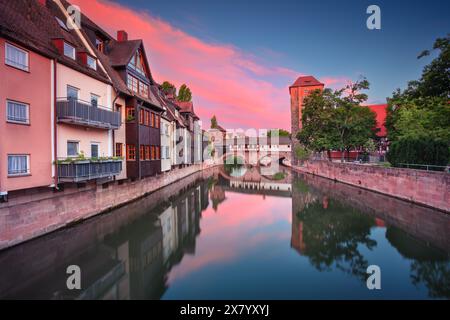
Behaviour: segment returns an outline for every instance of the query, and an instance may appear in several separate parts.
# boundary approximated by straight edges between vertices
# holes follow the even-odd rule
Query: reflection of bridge
[[[292,175],[291,171],[283,167],[281,167],[279,172],[285,174],[283,179],[276,180],[272,177],[268,175],[263,175],[260,171],[268,168],[264,168],[252,166],[242,166],[240,170],[241,175],[237,176],[234,176],[227,172],[224,167],[219,169],[220,183],[220,187],[227,191],[236,191],[242,193],[253,193],[271,195],[285,197],[291,197],[292,181]]]
[[[235,157],[242,159],[243,161],[238,164],[243,164],[250,165],[254,166],[262,164],[269,166],[272,164],[277,164],[281,161],[285,159],[290,160],[291,158],[291,152],[283,151],[278,151],[264,152],[248,150],[238,150],[234,151],[230,151],[226,153],[221,156],[221,160],[226,164],[227,159],[232,159]]]

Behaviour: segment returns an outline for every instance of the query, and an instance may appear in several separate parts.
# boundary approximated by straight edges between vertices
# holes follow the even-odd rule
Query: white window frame
[[[97,70],[97,59],[94,59],[96,58],[89,56],[91,55],[87,55],[87,64],[91,69],[96,70]],[[90,62],[90,60],[92,62],[92,66]]]
[[[80,145],[79,141],[69,140],[68,140],[66,145],[67,151],[66,149],[67,153],[67,157],[70,158],[78,157],[78,156],[80,153]],[[77,146],[76,155],[69,155],[69,151],[68,144],[71,143],[75,143]]]
[[[12,100],[7,99],[6,102],[6,120],[8,123],[21,124],[26,125],[30,124],[30,105],[28,104]],[[26,121],[15,120],[13,119],[9,119],[8,112],[8,104],[11,103],[22,105],[26,107]]]
[[[97,153],[98,153],[96,158],[99,158],[100,156],[100,143],[96,142],[91,142],[90,145],[90,157],[93,158],[94,158],[92,154],[92,146],[97,146]]]
[[[29,58],[29,52],[18,47],[7,42],[5,44],[5,64],[14,68],[24,71],[29,72],[30,67],[29,66],[30,63]],[[27,65],[21,65],[13,61],[9,61],[8,58],[7,60],[8,54],[7,55],[8,48],[10,48],[18,51],[24,53],[26,57],[26,61]]]
[[[90,103],[91,101],[91,106],[93,106],[92,101],[94,97],[95,97],[97,101],[97,105],[96,106],[97,108],[100,107],[100,102],[99,104],[101,97],[99,95],[92,93],[91,92],[90,99],[91,97]]]
[[[69,42],[64,41],[63,50],[63,52],[65,56],[70,58],[74,60],[76,59],[76,51],[75,47],[68,43]],[[68,54],[70,53],[66,52],[66,49],[72,49],[70,55]]]
[[[76,100],[77,100],[81,99],[79,97],[80,89],[77,88],[73,86],[69,85],[67,85],[66,89],[66,93],[67,99],[71,98],[69,96],[69,89],[72,89],[77,92],[77,95]]]
[[[30,165],[30,155],[28,154],[8,154],[7,157],[7,167],[8,177],[27,176],[31,174]],[[16,173],[10,173],[9,166],[9,158],[12,157],[26,157],[26,172]]]

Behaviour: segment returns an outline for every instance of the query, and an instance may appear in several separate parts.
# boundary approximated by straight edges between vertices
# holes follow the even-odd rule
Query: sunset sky
[[[300,1],[296,0],[260,1],[243,1],[173,0],[169,1],[141,0],[71,0],[88,16],[114,36],[119,29],[126,29],[130,39],[143,38],[154,79],[161,83],[166,79],[179,86],[185,82],[193,91],[195,110],[208,129],[212,115],[216,115],[221,125],[226,128],[290,128],[289,95],[288,88],[299,75],[313,75],[330,87],[338,88],[362,75],[366,76],[370,82],[369,103],[383,103],[396,88],[405,86],[408,81],[418,78],[424,65],[429,62],[430,58],[418,61],[416,57],[422,50],[431,48],[435,39],[450,32],[450,2],[446,1]],[[381,7],[382,30],[369,31],[366,27],[366,9],[372,3]]]

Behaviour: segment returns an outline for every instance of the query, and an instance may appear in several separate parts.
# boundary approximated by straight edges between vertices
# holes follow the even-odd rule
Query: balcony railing
[[[58,163],[58,176],[60,182],[84,182],[86,181],[104,178],[112,178],[112,177],[120,174],[122,170],[122,160],[116,160],[98,161],[96,162],[88,160],[84,161],[76,161],[68,163]]]
[[[57,101],[57,116],[58,122],[68,123],[91,127],[106,129],[118,129],[121,124],[121,116],[119,112],[111,111],[99,106],[93,106],[92,103],[87,102],[77,99],[59,98]]]

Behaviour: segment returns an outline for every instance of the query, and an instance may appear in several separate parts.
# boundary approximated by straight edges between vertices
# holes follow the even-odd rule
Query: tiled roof
[[[130,96],[134,96],[145,102],[154,106],[162,110],[164,110],[163,102],[159,99],[157,94],[152,90],[152,86],[155,85],[154,81],[151,75],[150,69],[146,60],[146,66],[149,71],[149,77],[151,82],[148,98],[134,93],[129,90],[125,81],[119,73],[122,68],[127,66],[133,54],[141,47],[144,56],[146,56],[142,40],[117,41],[85,15],[81,13],[82,28],[81,31],[86,35],[86,39],[90,42],[92,41],[86,34],[85,29],[100,34],[107,39],[106,43],[105,53],[99,52],[92,42],[91,45],[92,49],[96,52],[100,60],[104,66],[114,85],[117,90],[122,93]],[[71,4],[65,0],[61,0],[65,8]]]
[[[69,67],[106,83],[110,83],[108,76],[99,69],[95,71],[78,60],[74,60],[61,54],[56,48],[53,43],[53,39],[63,39],[74,46],[78,52],[87,52],[87,49],[79,38],[75,31],[63,29],[58,23],[55,16],[65,22],[65,19],[61,11],[53,1],[47,1],[47,6],[42,6],[37,0],[0,0],[0,35],[28,49],[36,52],[50,58],[57,58],[59,62]]]
[[[130,40],[121,42],[115,41],[111,41],[108,47],[108,55],[110,59],[110,62],[113,67],[122,67],[127,65],[131,59],[133,55],[139,49],[143,43],[142,40]]]
[[[194,119],[198,120],[200,119],[195,113],[194,109],[193,102],[183,102],[177,101],[176,103],[180,108],[180,112],[183,113],[190,113],[194,118]]]
[[[216,129],[217,129],[222,132],[226,132],[226,131],[222,126],[218,125],[217,124]]]
[[[320,86],[320,85],[324,86],[324,84],[318,81],[315,77],[311,76],[300,76],[291,87],[299,87],[316,86]]]
[[[180,108],[180,112],[183,113],[194,113],[193,103],[191,102],[183,102],[177,101],[176,103]]]

